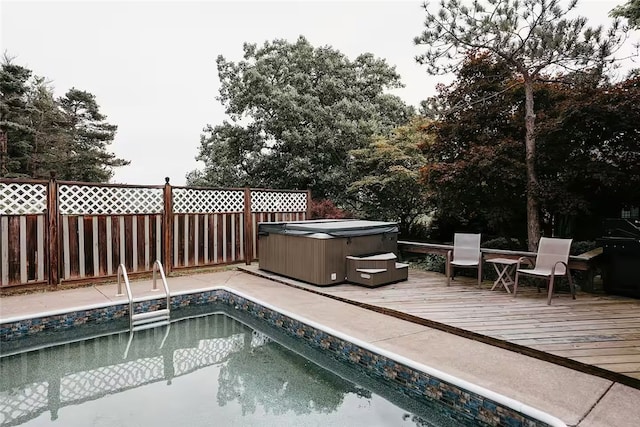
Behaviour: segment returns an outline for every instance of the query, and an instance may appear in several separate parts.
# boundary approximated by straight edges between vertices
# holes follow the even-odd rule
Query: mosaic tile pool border
[[[524,415],[515,410],[446,382],[442,380],[342,339],[233,293],[225,289],[214,289],[190,294],[175,295],[171,297],[172,310],[183,308],[201,306],[217,302],[261,320],[293,337],[304,341],[311,346],[329,353],[339,361],[354,364],[374,377],[389,381],[404,393],[412,397],[425,398],[438,402],[450,409],[458,412],[483,425],[517,427],[539,427],[547,424]],[[81,325],[92,324],[103,324],[113,320],[127,318],[129,309],[128,304],[119,304],[112,306],[82,310],[73,312],[0,324],[0,343],[32,336],[42,332],[65,331]],[[134,303],[134,311],[138,313],[163,307],[164,299],[155,299]]]

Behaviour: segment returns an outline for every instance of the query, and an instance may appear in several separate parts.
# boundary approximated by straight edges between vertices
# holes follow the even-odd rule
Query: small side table
[[[509,287],[514,284],[513,276],[512,276],[515,270],[515,267],[518,262],[517,260],[506,258],[494,258],[492,259],[488,259],[485,261],[493,264],[498,277],[495,281],[491,290],[493,290],[500,284],[505,288],[508,293],[512,293]]]

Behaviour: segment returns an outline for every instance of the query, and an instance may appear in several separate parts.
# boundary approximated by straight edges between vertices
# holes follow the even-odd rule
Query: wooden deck
[[[325,287],[314,286],[261,271],[254,265],[243,270],[370,309],[464,336],[603,377],[640,389],[640,300],[624,297],[578,292],[576,301],[567,292],[555,295],[551,306],[546,305],[546,291],[538,293],[535,286],[519,286],[517,299],[500,287],[491,292],[492,282],[484,282],[480,290],[473,279],[457,277],[448,288],[443,274],[410,269],[409,280],[373,289],[347,284]]]

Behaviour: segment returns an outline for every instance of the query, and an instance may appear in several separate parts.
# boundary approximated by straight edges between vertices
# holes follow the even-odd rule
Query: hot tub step
[[[381,253],[362,256],[346,256],[347,270],[347,280],[352,283],[358,284],[369,287],[375,287],[408,279],[408,264],[398,263],[395,253]]]

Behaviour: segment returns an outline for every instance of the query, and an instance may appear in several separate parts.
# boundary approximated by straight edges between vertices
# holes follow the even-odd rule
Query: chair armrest
[[[563,264],[565,267],[565,271],[568,272],[569,272],[568,264],[562,261],[557,261],[553,266],[551,272],[552,275],[555,275],[555,271],[558,264]]]
[[[516,270],[518,270],[520,269],[522,264],[524,263],[530,266],[533,266],[534,263],[532,261],[529,257],[523,256],[518,259],[518,262],[516,266]]]

